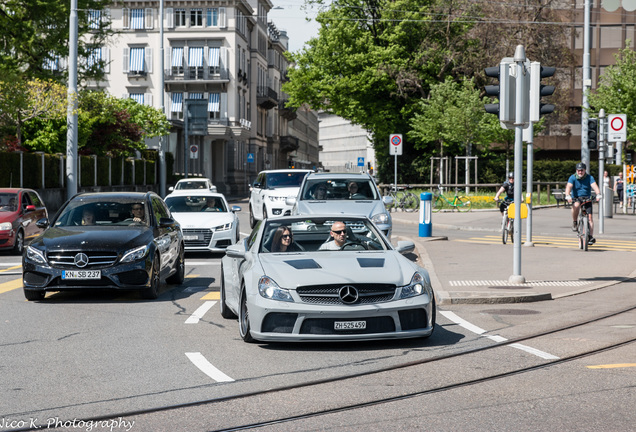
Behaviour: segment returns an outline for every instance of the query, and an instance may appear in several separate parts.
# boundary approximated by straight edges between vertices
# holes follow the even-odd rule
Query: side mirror
[[[240,244],[241,243],[236,243],[238,244],[231,245],[227,247],[225,251],[226,255],[232,258],[235,258],[244,259],[246,255],[246,252]]]
[[[395,248],[400,254],[404,255],[413,252],[415,248],[414,242],[409,240],[405,240],[407,241],[399,241],[397,242],[397,246]]]
[[[168,188],[169,192],[173,192],[174,191],[174,187],[172,186],[171,186]]]
[[[175,221],[173,218],[161,217],[159,221],[159,227],[164,228],[172,227],[175,226]]]
[[[231,207],[231,211],[237,213],[235,212],[239,212],[241,211],[241,207],[239,206],[234,205],[232,206]]]
[[[36,221],[36,226],[41,229],[44,229],[48,228],[49,224],[49,222],[48,218],[43,218]]]
[[[262,188],[262,186],[260,182],[256,182],[253,184],[253,188],[258,189]]]
[[[382,200],[385,206],[389,206],[393,204],[394,202],[393,197],[391,196],[384,196],[383,195]]]

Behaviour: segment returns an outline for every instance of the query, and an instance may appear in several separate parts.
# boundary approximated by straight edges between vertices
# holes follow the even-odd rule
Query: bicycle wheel
[[[432,212],[436,213],[437,212],[438,212],[443,208],[444,204],[444,199],[440,196],[439,196],[435,198],[432,203]]]
[[[583,250],[586,251],[588,250],[589,240],[590,235],[589,228],[589,221],[586,215],[583,218],[584,235],[583,236]]]
[[[404,206],[404,210],[408,212],[412,212],[418,209],[419,209],[419,200],[416,196],[416,195],[410,192],[407,192],[405,196]]]
[[[503,217],[502,228],[502,243],[505,245],[507,243],[508,235],[508,222],[509,220],[507,216],[505,216]]]
[[[465,197],[458,197],[456,200],[455,204],[459,212],[466,212],[470,211],[471,207],[471,202],[468,198],[468,197],[463,196]]]
[[[508,232],[511,244],[512,243],[514,243],[514,219],[509,219],[509,225]]]

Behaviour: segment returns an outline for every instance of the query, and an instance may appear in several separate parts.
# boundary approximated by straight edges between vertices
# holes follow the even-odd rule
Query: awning
[[[203,99],[203,95],[204,96],[202,92],[190,92],[189,94],[189,98],[192,99]]]
[[[210,93],[209,96],[208,108],[208,112],[220,112],[220,94],[218,93]]]
[[[219,67],[220,65],[220,48],[216,47],[210,47],[209,50],[209,66],[212,67]]]
[[[184,62],[183,63],[183,58],[184,48],[182,47],[173,47],[172,50],[172,67],[182,67]]]
[[[181,112],[182,110],[183,97],[183,93],[172,93],[172,101],[171,112]]]
[[[188,54],[188,67],[203,67],[203,47],[190,47]]]
[[[54,71],[59,70],[59,59],[60,58],[57,57],[53,58],[49,58],[44,60],[43,68],[47,70],[49,70]]]
[[[133,29],[144,29],[144,9],[131,9],[130,12],[130,28]]]
[[[87,66],[90,68],[94,67],[101,59],[102,61],[102,49],[100,48],[93,48],[89,50],[87,61]]]
[[[101,18],[101,11],[99,10],[89,10],[88,13],[88,18],[89,28],[94,29],[98,29],[99,27],[100,22]]]
[[[129,95],[130,99],[132,99],[136,101],[136,102],[140,104],[144,104],[144,94],[142,93],[132,93]]]
[[[143,47],[141,48],[130,48],[130,64],[129,71],[134,72],[144,72],[144,61],[145,51]]]

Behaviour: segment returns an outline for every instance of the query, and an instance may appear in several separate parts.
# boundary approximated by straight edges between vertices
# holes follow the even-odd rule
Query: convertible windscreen
[[[331,236],[331,227],[337,220],[317,220],[307,219],[287,225],[282,224],[274,219],[269,221],[265,227],[263,233],[260,251],[265,253],[272,252],[281,252],[277,245],[284,235],[291,235],[291,243],[286,252],[309,252],[318,251],[322,253],[329,251],[320,249],[335,239]],[[367,220],[355,219],[357,220],[338,219],[345,224],[346,236],[346,244],[341,250],[385,250],[390,249],[375,227]]]

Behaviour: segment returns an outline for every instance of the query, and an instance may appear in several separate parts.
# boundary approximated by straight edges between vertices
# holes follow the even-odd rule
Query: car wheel
[[[150,286],[143,289],[141,293],[143,299],[156,299],[158,296],[160,285],[160,276],[159,257],[155,256],[152,263]]]
[[[255,220],[252,208],[252,207],[250,204],[249,211],[249,219],[250,227],[253,229],[256,224],[256,220]]]
[[[16,255],[22,255],[24,250],[24,233],[21,229],[17,231],[16,236],[14,247],[12,252]]]
[[[179,256],[176,265],[176,272],[171,276],[167,280],[167,282],[172,284],[179,285],[183,284],[185,277],[185,258],[184,248],[183,244],[180,248]]]
[[[236,319],[237,317],[227,306],[226,301],[224,275],[224,270],[222,266],[221,268],[220,292],[220,301],[221,317],[228,319]]]
[[[32,301],[43,300],[45,296],[45,291],[35,290],[31,290],[23,288],[25,298],[29,301]]]
[[[245,289],[241,291],[239,306],[239,314],[238,318],[239,324],[239,329],[240,335],[244,341],[250,343],[255,342],[255,339],[251,335],[249,320],[249,314],[247,304]]]

